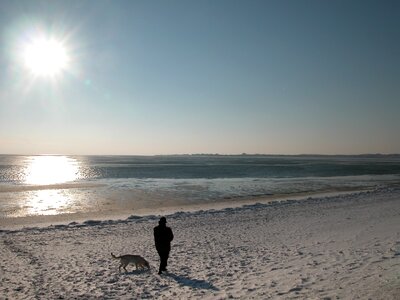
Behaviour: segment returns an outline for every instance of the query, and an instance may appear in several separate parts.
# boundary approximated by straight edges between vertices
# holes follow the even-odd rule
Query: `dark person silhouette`
[[[171,228],[167,227],[166,224],[167,222],[165,217],[161,217],[159,221],[159,225],[155,227],[154,228],[154,232],[155,246],[158,253],[160,257],[160,266],[158,274],[162,274],[162,271],[167,271],[166,266],[167,268],[167,262],[169,255],[169,253],[171,248],[170,244],[174,237]]]

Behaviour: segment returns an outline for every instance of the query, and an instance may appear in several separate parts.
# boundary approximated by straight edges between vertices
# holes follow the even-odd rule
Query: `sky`
[[[199,153],[331,154],[400,153],[400,1],[374,1],[323,1],[319,0],[239,1],[232,0],[188,1],[85,0],[73,1],[0,0],[0,154],[94,154],[137,155]],[[62,70],[50,76],[39,75],[27,67],[26,49],[40,38],[58,41],[68,58]]]

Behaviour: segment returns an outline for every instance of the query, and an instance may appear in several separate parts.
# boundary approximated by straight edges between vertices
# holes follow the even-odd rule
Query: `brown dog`
[[[130,264],[134,264],[137,270],[140,268],[142,270],[145,268],[150,269],[150,266],[148,262],[142,257],[138,255],[129,255],[131,254],[126,255],[116,256],[112,253],[111,254],[114,259],[120,259],[120,263],[119,270],[121,273],[121,267],[123,267],[126,272],[128,272],[126,268],[127,265]]]

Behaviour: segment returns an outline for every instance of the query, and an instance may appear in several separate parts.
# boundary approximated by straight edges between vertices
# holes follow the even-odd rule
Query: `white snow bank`
[[[0,298],[21,299],[78,299],[197,298],[252,298],[256,299],[277,298],[319,299],[324,298],[350,298],[396,299],[400,294],[400,189],[387,189],[338,196],[300,200],[278,201],[267,204],[246,205],[242,207],[192,212],[178,212],[167,216],[168,224],[174,231],[175,237],[169,262],[169,274],[157,276],[158,257],[154,247],[152,231],[160,216],[132,216],[123,220],[91,220],[51,226],[0,231]],[[131,265],[128,273],[118,273],[118,261],[112,259],[110,252],[117,254],[138,254],[146,258],[152,267],[151,271],[136,271]]]

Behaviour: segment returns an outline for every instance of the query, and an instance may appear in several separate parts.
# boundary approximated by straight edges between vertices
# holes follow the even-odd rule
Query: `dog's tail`
[[[115,256],[111,251],[111,256],[115,259],[119,259],[120,257]]]

